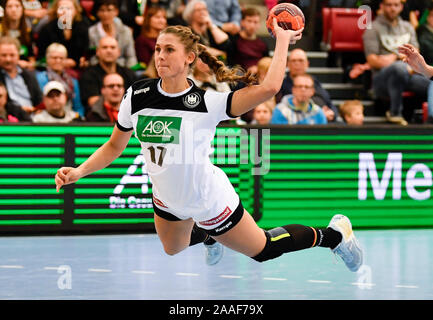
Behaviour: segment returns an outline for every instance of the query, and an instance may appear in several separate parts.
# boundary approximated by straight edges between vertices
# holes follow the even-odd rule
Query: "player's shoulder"
[[[155,78],[144,78],[146,79],[141,79],[134,82],[131,86],[131,90],[133,95],[150,92],[151,89],[156,88],[159,79]]]

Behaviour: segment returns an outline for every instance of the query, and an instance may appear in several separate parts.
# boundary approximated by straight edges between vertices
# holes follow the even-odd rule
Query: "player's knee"
[[[261,252],[257,255],[251,258],[258,262],[264,262],[278,257],[282,255],[284,252],[281,248],[275,246],[273,242],[271,240],[271,234],[267,231],[265,231],[266,236],[267,240],[265,246]]]
[[[163,244],[164,251],[167,255],[171,256],[175,255],[179,253],[186,248],[183,247],[175,246],[168,244]]]

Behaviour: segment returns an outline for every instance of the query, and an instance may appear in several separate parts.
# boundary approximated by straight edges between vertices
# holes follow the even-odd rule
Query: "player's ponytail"
[[[237,66],[232,68],[228,68],[224,63],[211,54],[209,52],[205,46],[201,44],[197,44],[198,50],[198,55],[203,62],[209,66],[209,67],[214,73],[218,82],[237,82],[241,81],[249,85],[257,84],[258,80],[256,75],[249,72],[245,72],[242,68]]]
[[[248,85],[258,84],[258,80],[256,75],[250,72],[246,72],[240,67],[228,68],[223,62],[219,60],[208,51],[206,46],[199,43],[200,37],[192,32],[190,28],[188,27],[178,25],[176,26],[170,26],[163,30],[160,34],[167,34],[167,33],[176,35],[185,48],[186,52],[195,52],[196,58],[199,57],[213,71],[218,82],[243,82]],[[189,66],[194,67],[195,61]]]

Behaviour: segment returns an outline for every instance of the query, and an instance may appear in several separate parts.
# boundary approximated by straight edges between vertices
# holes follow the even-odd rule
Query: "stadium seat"
[[[364,17],[367,11],[358,9],[340,8],[322,8],[323,22],[323,43],[326,44],[328,51],[335,52],[363,52],[363,43],[362,36],[365,29],[363,25],[365,21]]]
[[[325,51],[329,51],[330,47],[330,45],[328,41],[329,39],[330,28],[329,27],[330,18],[331,8],[323,7],[322,10],[322,36],[321,49]]]

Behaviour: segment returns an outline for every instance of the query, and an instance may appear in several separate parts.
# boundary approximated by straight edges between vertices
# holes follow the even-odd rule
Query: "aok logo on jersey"
[[[179,144],[179,136],[182,118],[176,117],[154,116],[145,116],[139,115],[137,125],[137,136],[139,140],[143,142],[154,143],[170,143]]]

